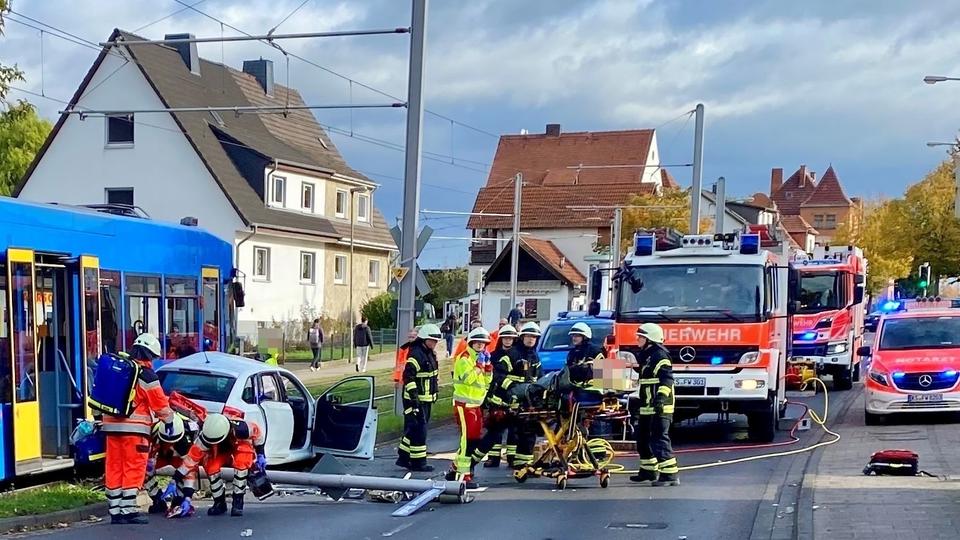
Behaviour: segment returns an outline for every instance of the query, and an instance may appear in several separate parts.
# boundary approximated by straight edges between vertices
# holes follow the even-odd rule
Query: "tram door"
[[[37,328],[36,321],[34,252],[30,249],[7,249],[7,285],[8,327],[10,347],[9,365],[0,371],[6,380],[0,382],[7,385],[11,394],[13,413],[14,472],[18,475],[36,471],[42,469],[41,450],[40,415],[38,396],[40,391],[37,376]]]

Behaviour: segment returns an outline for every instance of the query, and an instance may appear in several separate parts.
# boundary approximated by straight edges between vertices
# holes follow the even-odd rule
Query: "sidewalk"
[[[322,367],[315,372],[310,370],[310,362],[288,362],[282,366],[293,372],[303,382],[308,385],[319,380],[340,379],[356,375],[356,358],[352,357],[349,364],[346,359],[341,359],[323,362]],[[393,368],[395,360],[395,351],[369,355],[367,367],[368,372]],[[439,361],[443,361],[448,357],[445,345],[442,341],[437,348]]]
[[[817,539],[853,539],[890,540],[906,538],[941,539],[960,539],[960,433],[955,418],[938,415],[907,418],[891,425],[865,427],[863,416],[864,397],[861,392],[834,428],[842,437],[839,442],[824,449],[817,464],[815,455],[803,482],[804,489],[812,488],[812,507],[813,537]],[[947,479],[920,477],[863,476],[862,471],[872,453],[884,449],[910,449],[920,454],[920,468],[935,475],[951,477]]]

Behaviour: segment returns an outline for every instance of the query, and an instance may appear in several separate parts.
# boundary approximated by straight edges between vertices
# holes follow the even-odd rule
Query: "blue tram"
[[[92,377],[90,366],[102,352],[126,351],[140,332],[151,332],[161,340],[168,360],[205,350],[225,350],[234,337],[236,302],[243,299],[234,275],[232,245],[199,228],[99,212],[89,208],[31,203],[0,196],[0,438],[0,482],[22,475],[74,466],[75,460],[85,461],[101,455],[76,455],[69,438],[77,421],[91,416],[85,401]]]

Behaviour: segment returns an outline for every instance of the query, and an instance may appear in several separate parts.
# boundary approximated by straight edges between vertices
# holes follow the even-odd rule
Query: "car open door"
[[[377,430],[377,411],[374,405],[374,378],[370,376],[358,376],[345,379],[328,389],[317,398],[313,421],[312,440],[315,452],[345,457],[373,459]]]

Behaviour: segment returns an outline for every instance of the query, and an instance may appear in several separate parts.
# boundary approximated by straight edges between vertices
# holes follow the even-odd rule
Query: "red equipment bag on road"
[[[864,469],[862,474],[867,475],[873,474],[878,475],[915,476],[920,474],[919,465],[919,457],[917,453],[910,450],[898,449],[888,449],[879,451],[872,454],[870,461]]]

